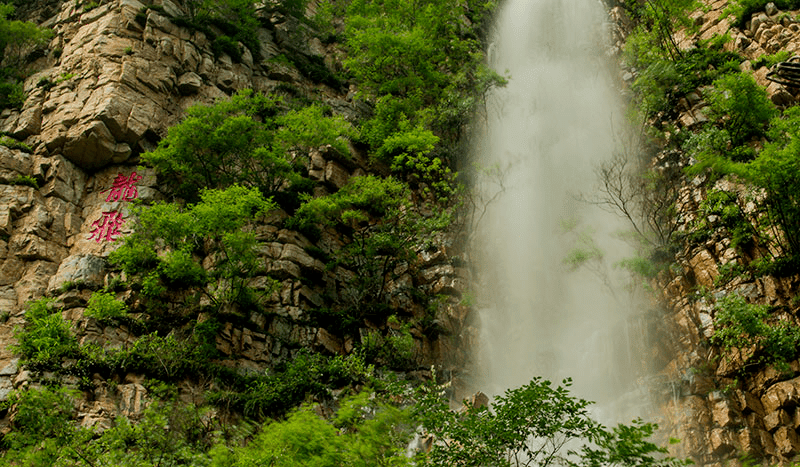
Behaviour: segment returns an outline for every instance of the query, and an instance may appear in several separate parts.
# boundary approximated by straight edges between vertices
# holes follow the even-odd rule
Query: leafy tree
[[[496,397],[491,407],[466,405],[465,411],[453,412],[435,391],[425,391],[414,409],[424,428],[436,438],[429,453],[419,453],[417,459],[422,465],[441,466],[516,466],[539,465],[597,466],[603,465],[658,466],[682,465],[687,463],[663,456],[666,450],[646,440],[657,426],[637,421],[630,425],[622,424],[610,431],[589,417],[588,407],[592,403],[569,394],[570,379],[555,387],[547,380],[535,377],[531,382],[519,388],[507,390],[504,395]]]
[[[725,296],[715,304],[715,329],[710,341],[727,352],[734,353],[742,360],[742,370],[749,365],[766,363],[774,365],[781,371],[786,372],[790,370],[788,363],[797,358],[800,345],[800,327],[788,321],[770,319],[767,305],[749,304],[742,296],[731,294]]]
[[[682,52],[675,41],[673,32],[682,27],[689,27],[691,23],[687,13],[691,11],[699,4],[696,0],[646,0],[642,1],[636,0],[626,0],[624,5],[637,25],[636,35],[639,41],[643,40],[647,42],[650,49],[659,51],[656,53],[674,60],[682,57]]]
[[[127,307],[123,301],[117,300],[113,293],[100,291],[93,293],[88,302],[86,310],[83,314],[87,317],[99,320],[111,320],[123,317],[127,314]]]
[[[179,124],[170,128],[167,137],[160,141],[157,149],[142,156],[143,160],[151,164],[167,177],[177,182],[174,193],[192,202],[197,200],[201,187],[222,188],[235,184],[258,188],[266,195],[275,195],[291,186],[302,185],[305,158],[304,154],[308,149],[328,144],[344,155],[349,153],[343,138],[350,134],[350,126],[340,117],[324,116],[325,111],[320,106],[310,106],[298,111],[283,112],[280,98],[264,96],[248,90],[237,93],[229,99],[219,101],[214,106],[195,106],[188,109],[186,118]]]
[[[782,247],[785,254],[800,255],[800,182],[796,174],[800,173],[800,107],[791,107],[785,111],[783,117],[775,118],[771,121],[769,133],[770,140],[756,158],[741,171],[742,176],[767,191],[766,208],[770,224],[782,227],[780,232],[770,229],[769,236],[774,242]]]
[[[14,391],[2,405],[13,413],[12,432],[6,435],[3,440],[8,450],[2,460],[4,464],[38,467],[53,466],[65,446],[71,439],[75,431],[75,426],[72,420],[74,411],[73,402],[74,395],[69,391],[62,389],[52,389],[47,387],[37,388],[29,387],[23,390]]]
[[[69,323],[64,320],[61,314],[61,309],[54,309],[52,300],[42,298],[29,304],[25,314],[25,323],[22,328],[15,329],[15,336],[17,343],[12,349],[22,357],[22,363],[34,369],[46,369],[60,366],[61,360],[75,352],[78,346],[77,341],[71,333]]]
[[[33,49],[45,45],[54,34],[50,29],[36,27],[33,23],[7,19],[15,12],[12,4],[0,3],[0,62],[9,68],[18,70],[24,63],[25,58]]]
[[[794,10],[800,8],[800,1],[796,0],[735,0],[729,4],[725,11],[726,12],[735,16],[736,23],[734,24],[740,29],[745,29],[745,25],[750,19],[753,14],[759,12],[764,11],[765,6],[769,3],[774,3],[779,9],[786,10]]]
[[[345,64],[362,91],[362,96],[375,101],[374,116],[362,124],[362,136],[380,158],[393,158],[396,154],[421,152],[416,140],[426,131],[433,133],[426,136],[423,154],[433,159],[445,156],[442,150],[451,150],[460,137],[460,129],[491,88],[505,83],[504,79],[485,65],[481,44],[472,28],[481,25],[481,18],[495,6],[492,2],[459,2],[455,0],[380,1],[370,0],[354,0],[348,6],[345,36],[349,55]],[[478,20],[472,26],[463,19],[465,14]],[[428,145],[432,140],[438,153],[433,155]],[[432,135],[445,139],[433,141]]]
[[[200,192],[200,202],[183,208],[174,203],[159,202],[151,206],[135,208],[136,226],[133,233],[124,238],[123,245],[109,256],[109,260],[132,277],[140,277],[146,294],[157,298],[169,287],[199,287],[217,307],[230,303],[246,303],[251,297],[247,284],[250,278],[264,269],[256,252],[257,243],[254,232],[247,229],[260,216],[275,208],[275,204],[269,199],[262,196],[258,189],[234,185],[225,189],[205,189]],[[212,258],[212,266],[207,272],[202,265],[202,259],[207,256]],[[157,254],[158,249],[167,250],[162,257]]]
[[[370,399],[371,394],[365,391],[360,394],[344,400],[338,412],[332,422],[320,418],[310,406],[304,406],[291,413],[285,421],[269,423],[246,447],[229,449],[220,445],[212,451],[213,467],[243,467],[267,465],[292,467],[299,465],[322,467],[355,466],[369,467],[376,466],[407,466],[412,464],[405,454],[404,444],[410,438],[409,419],[409,411]]]
[[[765,89],[757,84],[752,76],[746,73],[738,73],[723,76],[713,82],[713,86],[707,93],[707,97],[711,111],[709,116],[720,121],[723,129],[730,135],[731,143],[734,147],[740,146],[752,138],[763,135],[766,125],[776,113],[775,107],[767,96]]]
[[[14,13],[14,5],[0,2],[0,110],[8,107],[19,108],[24,104],[25,96],[21,80],[24,76],[23,68],[27,55],[37,48],[45,45],[52,36],[53,32],[49,29],[36,27],[33,23],[7,19]]]

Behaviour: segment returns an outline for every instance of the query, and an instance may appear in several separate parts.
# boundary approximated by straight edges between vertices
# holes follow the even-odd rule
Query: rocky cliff
[[[654,284],[665,311],[665,345],[656,360],[663,369],[654,385],[660,405],[661,424],[666,436],[682,440],[670,449],[675,454],[692,458],[701,465],[728,465],[741,463],[744,456],[770,463],[782,463],[794,458],[800,451],[798,396],[800,362],[792,361],[781,372],[771,365],[746,363],[748,355],[728,352],[713,343],[712,337],[718,329],[719,303],[727,296],[741,296],[747,303],[768,305],[774,312],[773,319],[779,322],[797,324],[800,310],[796,299],[800,278],[796,271],[762,274],[737,274],[751,261],[762,256],[752,244],[748,247],[737,246],[731,231],[721,217],[703,208],[711,191],[730,193],[743,216],[753,216],[764,193],[731,177],[721,178],[702,173],[698,177],[682,178],[676,199],[675,228],[680,239],[673,267],[661,273]],[[731,1],[709,1],[690,16],[696,28],[691,34],[683,30],[674,37],[683,51],[695,48],[699,42],[730,34],[724,49],[741,55],[745,59],[739,68],[752,73],[758,83],[766,88],[769,99],[781,109],[796,105],[800,96],[797,89],[766,80],[769,68],[757,59],[785,50],[790,57],[800,51],[800,25],[797,21],[799,11],[780,11],[772,2],[748,20],[744,29],[736,28],[725,12]],[[705,89],[698,89],[683,96],[671,116],[659,114],[649,124],[665,128],[673,124],[672,135],[694,131],[709,121]],[[663,174],[698,162],[682,152],[663,151],[651,162],[656,171]],[[710,226],[709,234],[700,239],[690,235],[699,223]],[[623,78],[630,80],[638,72],[630,70]]]
[[[53,297],[80,342],[97,342],[104,348],[124,348],[140,337],[131,326],[111,325],[83,316],[91,293],[120,280],[106,259],[133,227],[130,210],[133,201],[151,202],[165,198],[161,189],[171,181],[158,178],[154,170],[139,166],[139,155],[153,148],[190,105],[211,103],[243,89],[320,102],[352,122],[364,115],[364,104],[355,102],[351,88],[315,82],[286,56],[333,74],[341,68],[342,49],[335,43],[323,43],[305,22],[285,13],[278,3],[267,2],[257,9],[259,57],[239,43],[240,58],[215,51],[208,36],[175,19],[187,16],[182,6],[167,0],[145,5],[135,0],[113,0],[94,5],[77,2],[35,2],[23,9],[25,15],[56,32],[45,54],[29,65],[35,72],[25,80],[26,102],[20,110],[4,110],[0,118],[0,130],[28,146],[29,150],[0,147],[0,305],[3,321],[0,325],[0,399],[5,400],[11,392],[55,375],[20,370],[18,355],[13,355],[14,333],[25,321],[26,304],[41,297]],[[245,373],[262,372],[294,357],[301,348],[330,355],[350,354],[360,335],[344,335],[309,323],[309,311],[330,306],[350,271],[327,268],[315,253],[320,249],[302,234],[283,227],[287,214],[279,211],[258,229],[259,251],[269,277],[280,281],[264,309],[224,321],[214,343],[226,365]],[[410,375],[424,376],[435,363],[449,376],[456,377],[467,345],[457,341],[470,338],[465,326],[469,309],[458,301],[467,281],[467,271],[459,265],[453,239],[445,235],[425,249],[388,284],[387,295],[412,325],[407,331],[413,336],[413,364],[406,368]],[[149,397],[141,373],[114,374],[114,390],[100,374],[90,375],[90,385],[74,376],[62,376],[62,383],[85,390],[77,418],[82,426],[106,426],[118,413],[134,417],[142,411]],[[332,193],[346,184],[350,176],[385,170],[369,161],[354,147],[354,157],[345,158],[323,146],[307,153],[307,176],[316,183],[315,193]],[[182,398],[202,394],[203,379],[191,378],[180,384]],[[398,323],[364,323],[361,334],[397,332]],[[136,308],[136,292],[116,287],[118,297]],[[434,334],[420,324],[423,316],[436,323]],[[431,317],[429,297],[440,296]]]

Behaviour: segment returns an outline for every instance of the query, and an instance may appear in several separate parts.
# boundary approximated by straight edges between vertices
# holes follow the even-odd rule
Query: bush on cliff
[[[305,188],[303,175],[308,149],[330,144],[337,151],[344,155],[349,153],[345,139],[351,134],[350,126],[342,117],[326,115],[325,108],[314,105],[298,110],[285,110],[280,98],[263,95],[247,90],[236,93],[229,99],[222,100],[211,106],[200,105],[189,108],[183,121],[169,129],[167,137],[160,141],[157,149],[142,155],[142,159],[153,166],[164,176],[174,181],[171,188],[174,193],[190,202],[197,202],[201,187],[224,188],[235,184],[258,188],[263,194],[270,196]]]
[[[252,227],[257,218],[276,208],[271,199],[263,197],[258,189],[234,185],[225,189],[205,189],[200,192],[200,202],[183,207],[175,203],[160,202],[151,206],[135,208],[136,225],[134,232],[124,237],[123,244],[109,256],[109,261],[122,269],[130,278],[141,281],[145,295],[158,300],[168,287],[172,289],[197,287],[216,309],[226,304],[240,303],[252,296],[247,284],[250,278],[265,269],[256,252],[257,243]],[[206,257],[210,258],[212,266],[207,270],[202,266]]]

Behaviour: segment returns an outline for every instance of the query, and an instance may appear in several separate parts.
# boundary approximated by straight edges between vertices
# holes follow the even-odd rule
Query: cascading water
[[[577,199],[582,195],[590,197],[597,182],[596,166],[613,155],[617,130],[626,124],[625,114],[608,54],[604,7],[596,0],[507,0],[502,7],[489,55],[494,70],[511,75],[507,87],[498,90],[488,99],[485,128],[475,159],[479,167],[499,169],[504,190],[488,206],[480,222],[471,254],[478,267],[482,344],[478,357],[477,388],[495,393],[527,383],[535,375],[559,382],[568,376],[574,379],[573,393],[596,402],[601,406],[629,389],[632,377],[627,321],[632,307],[621,285],[625,274],[609,265],[634,253],[617,235],[626,227],[619,217]],[[595,258],[601,250],[603,270],[571,269],[564,259],[578,250]],[[484,199],[493,198],[500,186],[480,178],[476,183]]]

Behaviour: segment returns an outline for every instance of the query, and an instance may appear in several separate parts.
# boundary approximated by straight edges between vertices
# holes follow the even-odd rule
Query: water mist
[[[476,184],[483,200],[496,196],[479,222],[471,255],[478,268],[478,306],[480,310],[481,342],[476,373],[476,388],[495,394],[526,383],[535,375],[558,382],[567,377],[574,379],[573,393],[605,407],[633,386],[634,373],[631,367],[629,317],[635,307],[622,286],[629,280],[624,272],[611,266],[622,258],[633,256],[633,251],[618,235],[627,227],[619,217],[578,199],[597,196],[591,191],[597,186],[596,165],[611,158],[626,120],[611,60],[608,56],[604,6],[596,0],[506,0],[500,12],[489,56],[493,69],[510,77],[507,87],[495,91],[488,101],[483,133],[474,158],[479,167],[500,173],[499,183],[490,176],[477,177]],[[572,268],[580,257],[594,258],[576,270]],[[604,418],[624,415],[607,413]]]

